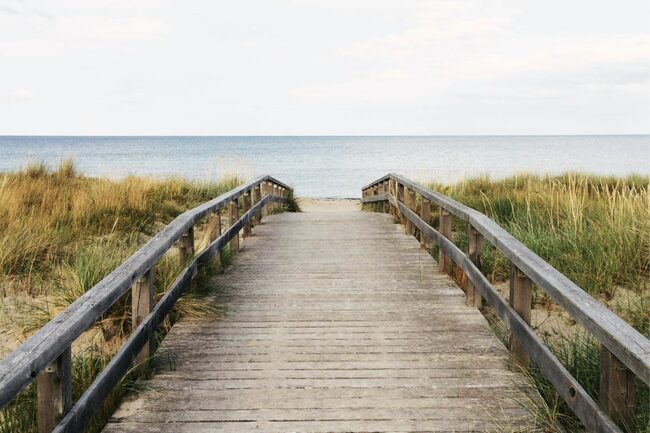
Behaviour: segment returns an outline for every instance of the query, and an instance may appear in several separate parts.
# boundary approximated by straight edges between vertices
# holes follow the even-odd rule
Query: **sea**
[[[16,170],[32,162],[42,161],[53,167],[65,159],[71,158],[85,175],[118,179],[128,175],[143,175],[161,177],[180,176],[199,181],[214,180],[233,175],[251,178],[264,174],[269,174],[294,187],[297,196],[321,198],[359,198],[363,186],[389,172],[399,173],[416,181],[437,181],[449,183],[485,174],[496,179],[519,173],[557,174],[569,171],[609,175],[650,174],[650,135],[585,135],[545,136],[0,136],[0,172]]]

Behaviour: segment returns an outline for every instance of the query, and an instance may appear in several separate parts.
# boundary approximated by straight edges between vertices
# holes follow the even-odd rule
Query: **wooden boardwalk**
[[[217,288],[213,302],[224,308],[224,319],[180,320],[171,330],[157,354],[158,370],[141,391],[124,401],[105,428],[106,433],[127,432],[424,432],[508,431],[528,424],[528,414],[519,404],[527,399],[521,390],[522,378],[508,366],[509,354],[477,309],[466,307],[463,293],[446,275],[438,273],[435,261],[386,214],[362,212],[352,208],[327,212],[284,213],[265,218],[245,244],[231,267],[213,281]]]

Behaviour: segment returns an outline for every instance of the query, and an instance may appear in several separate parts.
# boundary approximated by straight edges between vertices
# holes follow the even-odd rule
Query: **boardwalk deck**
[[[180,320],[168,334],[158,354],[158,370],[141,391],[124,402],[104,429],[106,433],[127,432],[333,432],[492,431],[524,426],[531,421],[519,402],[527,400],[521,390],[521,377],[508,368],[508,352],[489,328],[483,316],[474,308],[466,307],[462,291],[445,275],[439,274],[432,258],[386,214],[361,212],[353,209],[327,212],[272,215],[256,228],[231,267],[214,281],[218,291],[213,301],[224,308],[224,320]]]

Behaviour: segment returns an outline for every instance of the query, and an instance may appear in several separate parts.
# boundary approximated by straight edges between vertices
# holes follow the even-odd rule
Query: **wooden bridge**
[[[143,390],[126,398],[105,427],[105,432],[397,432],[536,431],[535,419],[521,404],[534,399],[520,368],[534,362],[590,432],[619,432],[634,410],[635,380],[650,381],[650,342],[482,214],[397,175],[388,175],[363,188],[363,203],[381,212],[362,212],[353,206],[329,212],[272,213],[287,197],[289,187],[266,175],[179,216],[145,246],[0,363],[0,405],[4,407],[32,380],[37,379],[40,432],[81,432],[113,388],[134,363],[147,363],[153,350],[152,335],[178,298],[190,288],[197,270],[210,262],[215,263],[224,248],[236,255],[231,266],[213,280],[216,290],[207,301],[225,307],[223,319],[180,319],[157,350],[155,373],[144,383]],[[529,327],[532,283],[543,289],[601,342],[601,405],[594,401]],[[132,294],[134,331],[106,368],[76,402],[71,401],[70,345],[123,295]],[[498,248],[512,263],[510,297],[506,301],[480,272],[483,239]],[[153,305],[153,271],[156,261],[176,243],[185,268],[160,301]],[[511,332],[510,352],[492,332],[480,309],[488,304]],[[452,216],[468,229],[469,247],[467,255],[453,243]],[[447,274],[456,268],[465,274],[469,283],[461,290]],[[195,227],[202,224],[207,247],[195,252]],[[439,212],[439,230],[430,227],[433,209]],[[437,264],[428,252],[434,243],[440,251]],[[222,213],[227,207],[229,224],[222,234]]]

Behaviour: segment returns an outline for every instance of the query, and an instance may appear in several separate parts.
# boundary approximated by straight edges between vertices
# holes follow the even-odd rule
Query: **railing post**
[[[421,197],[420,217],[425,223],[430,224],[430,212],[431,208],[429,200],[423,197]],[[420,230],[420,242],[422,247],[429,249],[430,247],[430,241],[428,237]]]
[[[532,289],[532,281],[513,264],[511,264],[510,277],[510,293],[509,300],[510,304],[524,321],[530,325],[531,317]],[[522,366],[528,366],[529,362],[529,356],[524,346],[511,335],[511,351]]]
[[[208,244],[212,243],[215,240],[221,235],[221,211],[217,209],[209,218],[207,232],[208,240]],[[213,257],[212,260],[212,265],[216,271],[220,270],[221,266],[221,250],[219,249]]]
[[[279,196],[278,189],[279,191],[279,189],[278,185],[274,184],[273,184],[272,188],[272,193],[275,197]],[[273,210],[276,211],[277,211],[279,207],[279,203],[275,201],[273,203]]]
[[[415,212],[416,208],[416,198],[415,191],[409,188],[406,188],[406,192],[405,203],[406,205],[411,211]],[[415,235],[415,225],[411,221],[407,219],[406,228],[407,233],[412,236]]]
[[[613,354],[602,344],[600,346],[600,390],[599,395],[601,404],[611,418],[628,431],[634,431],[635,423],[636,389],[635,375]]]
[[[397,186],[395,181],[392,177],[390,178],[389,179],[389,192],[393,197],[397,199],[398,196],[397,191]],[[399,219],[398,214],[398,208],[397,208],[390,202],[389,201],[390,211],[396,221],[397,220]]]
[[[186,263],[193,258],[195,250],[194,241],[194,228],[195,227],[191,226],[188,231],[183,234],[179,240],[179,258],[182,265]]]
[[[42,371],[37,377],[37,401],[38,407],[37,412],[39,433],[50,433],[68,411],[72,404],[72,397],[71,386],[72,382],[71,369],[71,350],[69,346],[56,360]]]
[[[482,270],[482,260],[483,238],[481,234],[474,228],[470,225],[468,228],[468,255],[473,264],[480,270]],[[472,282],[468,280],[466,296],[466,305],[481,308],[482,306],[482,297]]]
[[[151,311],[154,305],[154,267],[151,267],[132,287],[132,332],[138,327]],[[144,345],[142,349],[136,357],[135,362],[137,370],[141,373],[145,372],[148,363],[152,353],[151,340]]]
[[[397,196],[397,200],[400,202],[404,203],[404,185],[398,182],[397,183],[397,190],[396,188]],[[406,224],[405,218],[399,210],[399,207],[397,210],[398,217],[400,221],[401,224]]]
[[[230,200],[229,207],[230,226],[233,226],[237,221],[239,219],[238,214],[238,199]],[[239,252],[239,230],[232,238],[229,243],[230,247],[230,252],[233,256]]]
[[[452,231],[452,217],[450,213],[446,210],[440,206],[439,227],[439,233],[447,239],[451,239]],[[447,256],[444,252],[442,248],[439,248],[439,271],[442,273],[447,273],[451,271],[451,258]]]
[[[390,181],[386,180],[382,182],[383,186],[383,192],[385,193],[389,193],[389,182]],[[384,201],[383,202],[383,211],[384,213],[388,213],[389,211],[389,204],[388,200]]]
[[[253,188],[252,199],[252,205],[254,205],[258,203],[261,199],[261,192],[260,185],[258,185]],[[258,214],[254,216],[253,221],[253,226],[257,225],[261,220],[261,214]]]
[[[261,194],[263,198],[269,195],[269,182],[265,181],[261,183]],[[261,214],[260,221],[262,220],[262,217],[270,215],[269,214],[269,208],[270,204],[268,203],[263,206]]]
[[[248,192],[243,195],[243,212],[245,213],[249,211],[251,207],[251,199],[250,192]],[[243,236],[244,238],[252,236],[251,235],[251,225],[250,220],[244,225],[243,232]]]

